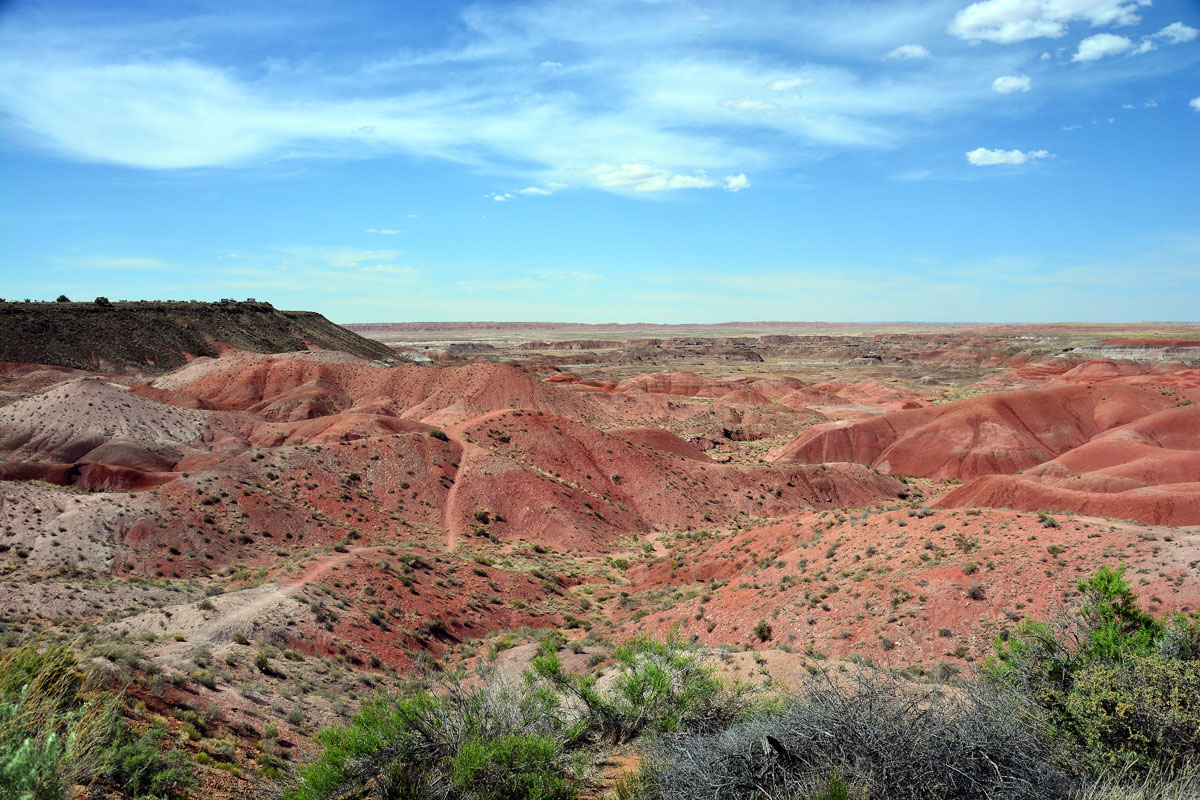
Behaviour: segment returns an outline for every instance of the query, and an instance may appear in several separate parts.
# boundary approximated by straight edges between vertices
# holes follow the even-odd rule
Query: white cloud
[[[1130,51],[1130,55],[1138,55],[1157,50],[1157,44],[1155,40],[1161,40],[1170,45],[1185,43],[1196,39],[1200,34],[1200,30],[1188,26],[1181,22],[1175,22],[1165,27],[1156,33],[1143,36],[1140,44],[1134,49]]]
[[[1189,101],[1189,107],[1198,112],[1200,112],[1200,96],[1199,96]]]
[[[485,193],[483,197],[492,199],[493,201],[500,202],[506,202],[516,198],[512,193],[500,193],[492,192],[490,193]]]
[[[1066,125],[1061,128],[1064,131],[1070,131],[1077,130],[1083,127],[1082,125],[1078,124],[1069,124],[1071,125]]]
[[[672,1],[637,6],[648,18],[634,27],[607,6],[534,0],[509,4],[477,4],[455,17],[444,39],[415,49],[364,51],[334,62],[319,54],[309,60],[272,62],[265,70],[212,45],[217,34],[186,30],[187,48],[149,23],[107,27],[17,27],[8,16],[0,31],[0,112],[7,136],[71,159],[153,170],[257,167],[310,158],[403,157],[450,162],[514,188],[487,196],[498,202],[533,194],[518,188],[554,190],[553,181],[628,193],[724,185],[723,176],[790,168],[846,148],[894,148],[949,119],[967,119],[988,100],[977,89],[1015,69],[1012,60],[980,47],[958,59],[931,59],[898,79],[895,63],[878,58],[897,42],[935,41],[938,6],[906,4],[775,4],[767,14],[757,6],[734,4],[700,27]],[[250,53],[264,24],[281,21],[268,12],[241,35]],[[569,59],[570,69],[542,65],[545,56]],[[1054,0],[1075,7],[1095,0]],[[642,166],[630,174],[621,165]]]
[[[1143,107],[1148,108],[1154,108],[1158,106],[1157,100],[1152,99],[1148,99],[1143,105]]]
[[[396,235],[404,232],[403,230],[397,229],[390,229],[386,228],[382,229],[372,228],[368,228],[365,233],[385,235]]]
[[[1087,37],[1080,42],[1077,51],[1070,60],[1074,62],[1092,61],[1129,50],[1134,45],[1128,37],[1106,33],[1102,33]]]
[[[531,186],[520,190],[516,193],[524,195],[545,196],[551,195],[552,191],[538,187]]]
[[[606,188],[627,189],[643,192],[653,192],[689,188],[710,188],[718,184],[702,172],[690,176],[672,173],[668,170],[641,163],[632,163],[614,167],[606,164],[598,165],[586,171],[587,175]]]
[[[947,30],[953,35],[968,40],[985,40],[1000,43],[1012,43],[1037,38],[1060,38],[1067,33],[1069,22],[1087,22],[1093,27],[1112,25],[1133,25],[1140,21],[1139,6],[1145,4],[1144,0],[983,0],[971,4],[957,13]]]
[[[1008,94],[1018,92],[1029,92],[1031,89],[1031,79],[1027,76],[1001,76],[994,80],[992,86],[993,90],[1002,94]]]
[[[759,100],[747,97],[731,98],[723,99],[718,102],[719,106],[752,113],[762,113],[779,110],[779,106],[774,103]]]
[[[546,60],[541,62],[540,66],[544,68],[558,68],[563,67],[563,64],[560,62],[550,60]]]
[[[885,58],[895,60],[925,59],[930,57],[930,53],[925,47],[915,44],[900,45],[886,54]]]
[[[1023,151],[1017,149],[1009,150],[980,148],[965,153],[965,157],[969,163],[975,166],[1004,165],[1019,165],[1024,164],[1032,160],[1054,158],[1053,154],[1045,150]]]
[[[750,188],[751,183],[743,172],[736,175],[727,175],[724,180],[724,185],[726,190],[732,192],[738,192],[744,189]]]
[[[802,77],[794,77],[790,78],[776,79],[770,81],[766,84],[769,89],[782,92],[793,92],[814,82],[812,78]]]
[[[1170,44],[1179,44],[1195,40],[1200,34],[1200,30],[1191,27],[1181,22],[1175,22],[1161,29],[1158,33],[1154,34],[1155,37],[1165,39]]]

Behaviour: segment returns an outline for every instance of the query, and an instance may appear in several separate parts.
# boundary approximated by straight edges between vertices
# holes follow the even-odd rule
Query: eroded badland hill
[[[777,678],[824,659],[849,657],[919,673],[966,671],[990,651],[992,640],[1027,616],[1044,618],[1075,595],[1075,582],[1104,565],[1123,564],[1149,611],[1200,608],[1200,328],[1193,326],[821,326],[737,322],[716,330],[495,324],[355,326],[368,340],[312,316],[261,305],[122,304],[108,309],[85,304],[4,305],[0,381],[0,615],[8,645],[33,637],[69,641],[91,668],[113,672],[148,719],[164,720],[183,749],[201,757],[204,796],[240,796],[263,782],[262,731],[274,725],[271,759],[303,759],[317,727],[345,718],[375,689],[404,682],[419,665],[489,664],[518,677],[539,630],[564,630],[578,669],[604,669],[611,642],[674,631],[708,646],[758,651]]]

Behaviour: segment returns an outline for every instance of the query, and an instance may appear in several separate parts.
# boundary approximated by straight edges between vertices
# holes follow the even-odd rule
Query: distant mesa
[[[48,365],[109,372],[127,371],[157,373],[177,368],[198,357],[213,356],[232,351],[276,353],[322,349],[337,350],[368,359],[395,359],[392,349],[348,331],[314,312],[276,310],[271,304],[250,298],[240,302],[227,297],[216,303],[160,301],[110,302],[104,297],[94,302],[69,302],[64,297],[53,303],[24,303],[0,302],[0,362]]]

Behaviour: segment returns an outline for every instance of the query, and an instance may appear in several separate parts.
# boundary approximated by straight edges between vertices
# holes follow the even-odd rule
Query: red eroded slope
[[[453,535],[468,535],[482,523],[480,512],[488,512],[490,532],[505,538],[539,535],[575,548],[608,547],[623,534],[667,527],[690,529],[746,516],[776,516],[812,506],[864,505],[905,494],[906,486],[853,463],[817,467],[794,465],[747,467],[730,464],[717,464],[679,455],[550,414],[519,410],[487,414],[454,429],[454,433],[469,443],[447,509],[446,524]]]
[[[785,641],[833,656],[863,655],[886,664],[933,664],[943,660],[972,661],[988,654],[994,637],[1024,617],[1045,618],[1074,594],[1075,582],[1111,560],[1114,551],[1145,577],[1142,602],[1162,602],[1164,610],[1193,610],[1200,601],[1200,584],[1187,579],[1195,547],[1181,536],[1168,543],[1146,535],[1145,528],[1085,520],[1060,520],[1057,528],[1046,528],[1035,514],[993,509],[935,511],[930,517],[891,508],[848,513],[832,511],[796,515],[738,531],[709,531],[707,536],[678,536],[663,540],[664,557],[629,567],[631,601],[622,624],[631,633],[667,635],[674,628],[705,643],[776,647]],[[760,619],[770,626],[772,639],[762,643],[753,632]],[[659,604],[665,587],[677,589],[676,602]],[[1010,481],[1008,477],[990,476],[980,481]]]
[[[980,478],[946,495],[939,502],[944,506],[981,505],[1000,505],[1017,508],[1069,510],[1137,520],[1149,524],[1200,525],[1200,406],[1189,405],[1164,410],[1100,434],[1085,444],[1027,471],[1021,477],[1002,480]]]
[[[977,479],[941,497],[934,505],[943,507],[983,506],[1082,513],[1092,515],[1134,520],[1148,524],[1181,525],[1200,525],[1200,482],[1168,485],[1113,493],[1077,491],[1036,482],[1015,476],[989,475]]]
[[[1116,384],[1074,385],[1002,393],[918,409],[900,411],[864,420],[830,423],[814,426],[774,453],[776,463],[846,461],[869,464],[887,472],[939,479],[968,478],[994,473],[1007,474],[1029,468],[1079,446],[1100,433],[1173,405],[1173,401],[1156,391]]]
[[[673,454],[684,458],[704,462],[712,462],[706,454],[682,439],[667,431],[656,428],[617,428],[608,430],[608,435],[628,440],[634,444],[641,445]]]
[[[387,368],[358,363],[334,363],[286,358],[264,357],[221,359],[189,381],[180,383],[182,372],[133,388],[139,394],[178,406],[246,411],[266,420],[299,421],[368,406],[377,412],[391,410],[391,415],[438,424],[449,424],[500,408],[532,408],[588,417],[591,406],[586,396],[543,383],[523,371],[510,366],[484,363],[448,368],[406,365]]]

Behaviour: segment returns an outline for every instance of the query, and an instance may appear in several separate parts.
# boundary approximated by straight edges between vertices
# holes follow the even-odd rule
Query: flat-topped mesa
[[[177,301],[102,302],[0,303],[0,361],[61,366],[110,372],[128,371],[162,373],[197,358],[236,351],[279,353],[321,349],[341,351],[372,360],[394,360],[392,348],[357,335],[314,312],[277,310],[270,303],[253,301],[212,303]]]
[[[1092,344],[1082,345],[1073,351],[1094,358],[1115,358],[1135,360],[1195,362],[1200,365],[1200,340],[1115,338]]]

